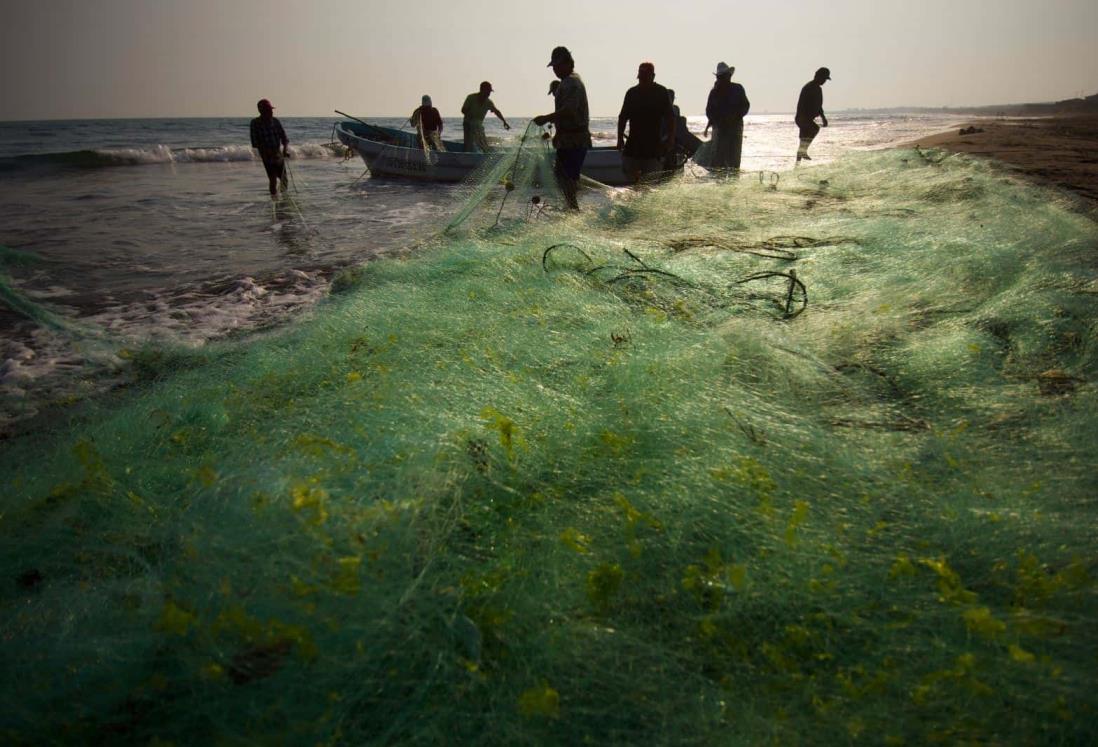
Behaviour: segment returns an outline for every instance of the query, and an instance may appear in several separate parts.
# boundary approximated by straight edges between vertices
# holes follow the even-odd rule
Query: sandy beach
[[[1066,114],[1040,118],[993,121],[982,120],[969,123],[964,128],[916,140],[912,145],[941,148],[987,158],[994,158],[1011,166],[1038,182],[1057,186],[1075,193],[1093,205],[1098,204],[1098,114]],[[973,127],[983,131],[962,135],[959,130]]]

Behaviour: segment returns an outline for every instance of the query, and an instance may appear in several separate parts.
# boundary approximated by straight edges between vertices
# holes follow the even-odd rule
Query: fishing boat
[[[369,124],[363,121],[342,121],[335,126],[335,133],[340,142],[361,156],[372,175],[410,178],[427,181],[448,182],[461,182],[493,155],[477,152],[466,152],[462,142],[443,140],[445,150],[439,151],[425,149],[417,133]],[[581,174],[604,184],[617,186],[629,184],[622,170],[620,153],[614,147],[594,147],[588,151]]]

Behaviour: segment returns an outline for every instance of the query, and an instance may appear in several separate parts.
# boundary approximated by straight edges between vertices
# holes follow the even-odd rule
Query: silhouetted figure
[[[553,113],[536,116],[533,121],[540,126],[551,122],[557,127],[553,141],[557,154],[555,168],[559,182],[568,206],[573,209],[578,209],[577,193],[579,178],[586,155],[592,144],[589,128],[589,111],[586,90],[582,80],[574,71],[574,61],[568,49],[559,45],[552,51],[549,65],[561,83],[554,94],[555,108]]]
[[[479,91],[468,95],[465,100],[461,110],[464,117],[463,122],[464,148],[465,152],[487,152],[489,149],[484,129],[484,119],[489,111],[495,114],[503,124],[504,128],[509,130],[510,126],[502,114],[496,107],[489,97],[493,90],[491,82],[485,81],[480,84]]]
[[[424,94],[421,99],[421,106],[415,109],[409,119],[409,123],[417,128],[424,149],[445,150],[441,139],[443,128],[442,118],[437,108],[433,107],[431,97]]]
[[[260,116],[250,121],[250,137],[252,147],[258,150],[269,180],[269,190],[272,197],[277,195],[277,183],[281,180],[283,192],[288,189],[288,178],[284,159],[288,154],[288,138],[279,120],[273,116],[273,107],[269,99],[262,99],[256,103]]]
[[[822,67],[817,70],[813,79],[802,87],[799,97],[796,110],[795,121],[799,129],[800,144],[796,159],[797,164],[802,160],[811,160],[807,152],[809,146],[820,130],[820,126],[815,121],[816,116],[821,119],[823,128],[829,124],[822,108],[823,97],[822,87],[830,78],[830,72],[828,68]]]
[[[681,115],[680,109],[675,103],[676,94],[674,90],[668,88],[668,96],[672,106],[673,117],[675,124],[674,130],[675,134],[674,143],[669,149],[665,159],[665,169],[669,170],[681,167],[687,159],[695,155],[702,142],[688,129],[686,117]],[[667,132],[661,130],[661,138],[666,142],[669,138]]]
[[[650,62],[644,62],[639,65],[637,76],[638,84],[627,91],[618,119],[617,149],[622,153],[622,170],[635,185],[650,174],[657,174],[663,170],[664,155],[675,147],[675,122],[670,95],[666,88],[654,81],[655,76],[654,65]],[[661,130],[669,134],[666,142],[661,139]],[[626,124],[630,129],[626,138]]]
[[[739,170],[741,161],[743,132],[743,118],[748,113],[750,106],[743,86],[730,81],[735,69],[720,61],[715,72],[716,80],[708,98],[706,113],[708,121],[705,131],[714,130],[714,150],[709,164],[710,168]]]

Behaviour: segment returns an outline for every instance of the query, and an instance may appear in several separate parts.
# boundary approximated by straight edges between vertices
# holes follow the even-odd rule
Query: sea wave
[[[0,273],[0,310],[6,305],[13,312],[6,335],[0,338],[0,439],[16,423],[34,417],[43,408],[105,390],[126,381],[127,350],[149,345],[164,345],[194,349],[230,335],[277,326],[312,306],[327,294],[337,266],[309,264],[264,274],[235,276],[155,292],[85,314],[64,302],[73,292],[59,286],[37,291],[23,291]]]
[[[0,171],[9,171],[45,167],[86,169],[163,164],[237,162],[258,160],[257,152],[245,145],[171,148],[165,145],[135,147],[91,149],[51,153],[40,153],[0,158]],[[342,157],[344,150],[343,145],[320,142],[290,145],[290,159],[324,159]]]

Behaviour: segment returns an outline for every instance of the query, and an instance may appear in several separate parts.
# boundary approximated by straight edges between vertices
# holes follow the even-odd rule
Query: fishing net
[[[2,735],[10,743],[72,742],[357,744],[536,743],[1088,743],[1095,739],[1098,602],[1095,597],[1096,394],[1095,221],[1063,199],[975,160],[906,151],[854,155],[827,166],[736,180],[681,179],[638,194],[581,198],[585,210],[568,214],[545,171],[549,151],[528,141],[488,166],[438,240],[407,258],[375,261],[342,277],[330,298],[293,327],[195,349],[147,346],[129,350],[132,385],[53,413],[2,449],[0,518]]]

